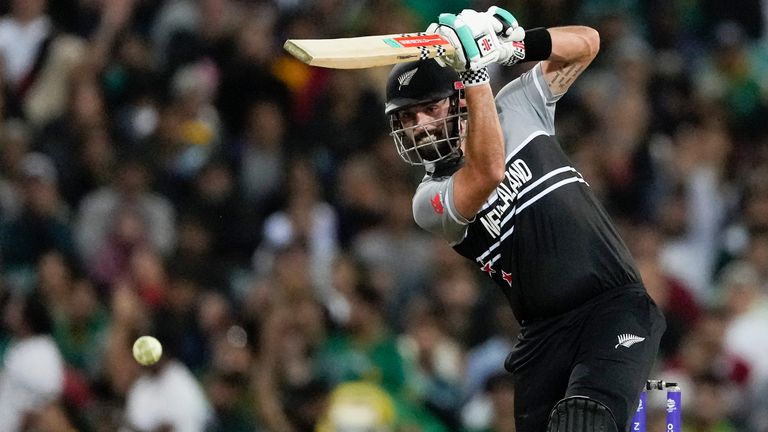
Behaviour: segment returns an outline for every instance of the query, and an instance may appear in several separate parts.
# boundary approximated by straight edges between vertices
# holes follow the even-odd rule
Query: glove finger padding
[[[471,15],[463,17],[444,13],[439,16],[437,31],[448,39],[454,46],[457,52],[455,61],[447,60],[448,65],[452,63],[457,71],[472,70],[479,70],[498,59],[498,50],[499,42],[488,20],[484,18]]]
[[[525,32],[516,19],[510,12],[505,9],[496,6],[492,6],[484,13],[495,19],[494,30],[502,43],[512,41],[522,41],[525,36]]]
[[[525,57],[525,46],[523,42],[525,35],[525,30],[519,24],[516,18],[507,10],[496,6],[492,6],[485,12],[480,14],[490,21],[500,43],[498,49],[499,53],[497,61],[500,65],[510,66],[522,61]]]

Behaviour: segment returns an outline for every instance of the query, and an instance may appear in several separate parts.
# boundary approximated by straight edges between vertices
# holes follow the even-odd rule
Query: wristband
[[[482,67],[481,69],[473,71],[471,70],[464,71],[459,73],[461,80],[465,87],[469,87],[481,85],[490,82],[490,76],[486,67]]]
[[[523,61],[537,61],[549,59],[552,49],[552,42],[550,33],[546,28],[541,27],[532,29],[526,31],[524,40],[525,48],[525,57]]]

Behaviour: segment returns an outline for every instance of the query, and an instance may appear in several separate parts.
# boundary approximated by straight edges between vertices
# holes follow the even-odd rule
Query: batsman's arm
[[[498,60],[500,43],[495,33],[494,23],[496,19],[486,17],[473,11],[465,11],[459,16],[446,13],[440,15],[437,23],[430,24],[428,30],[444,35],[456,49],[455,59],[446,59],[445,63],[457,70],[463,83],[467,112],[466,132],[463,139],[464,165],[453,175],[453,195],[455,208],[465,219],[472,219],[503,178],[504,172],[504,141],[493,93],[489,83],[490,78],[486,65]]]
[[[471,220],[502,180],[504,175],[504,140],[491,87],[488,83],[482,85],[465,88],[465,93],[468,115],[467,130],[463,148],[465,160],[464,164],[453,177],[453,187],[454,203],[461,216]]]
[[[546,29],[551,39],[551,52],[547,60],[541,62],[545,80],[554,95],[559,95],[565,93],[596,56],[600,46],[600,37],[598,32],[590,27],[582,26],[565,26]]]

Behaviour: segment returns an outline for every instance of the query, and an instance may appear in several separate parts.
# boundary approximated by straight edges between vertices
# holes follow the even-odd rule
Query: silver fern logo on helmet
[[[398,87],[400,88],[405,85],[408,86],[411,80],[418,70],[418,68],[414,68],[414,69],[406,72],[400,75],[397,79],[400,86]]]

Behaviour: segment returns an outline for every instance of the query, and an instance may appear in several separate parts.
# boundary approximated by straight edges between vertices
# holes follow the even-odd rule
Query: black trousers
[[[630,286],[609,291],[570,312],[549,319],[524,323],[517,343],[507,359],[505,366],[515,377],[515,412],[517,432],[545,432],[551,409],[563,398],[571,396],[586,396],[601,402],[610,408],[620,431],[627,431],[638,402],[640,392],[651,371],[658,352],[659,343],[666,326],[663,315],[642,286]]]

